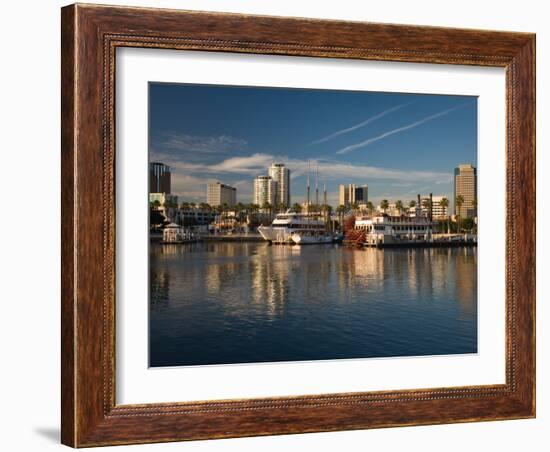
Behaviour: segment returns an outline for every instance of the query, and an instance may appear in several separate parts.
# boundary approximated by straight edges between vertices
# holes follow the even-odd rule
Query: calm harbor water
[[[477,353],[477,248],[387,249],[352,249],[340,245],[270,246],[266,243],[197,243],[185,245],[150,245],[150,366],[169,366],[404,356]]]

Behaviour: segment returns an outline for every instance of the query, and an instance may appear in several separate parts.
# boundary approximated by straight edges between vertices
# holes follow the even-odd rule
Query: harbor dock
[[[201,236],[201,239],[206,242],[263,242],[264,240],[260,234],[223,234],[217,235],[210,234]]]
[[[389,242],[373,243],[366,243],[360,244],[360,246],[376,248],[436,248],[459,247],[473,247],[477,246],[477,241],[462,239],[460,240],[445,240],[423,241],[404,241],[388,243]],[[344,244],[353,245],[358,245],[354,242],[350,241],[344,241]]]

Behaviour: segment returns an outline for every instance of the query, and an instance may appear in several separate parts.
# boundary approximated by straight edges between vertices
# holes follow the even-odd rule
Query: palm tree
[[[416,202],[415,200],[411,200],[409,203],[409,209],[414,209],[416,206]]]
[[[292,210],[297,213],[300,213],[302,211],[302,207],[301,204],[297,203],[294,203],[292,207]]]
[[[263,206],[262,204],[262,209],[265,210],[269,211],[269,217],[271,220],[272,214],[272,204],[268,202],[264,202]]]
[[[242,215],[246,208],[244,204],[240,202],[234,206],[234,207],[238,221],[241,222],[242,220]]]
[[[449,205],[449,202],[447,198],[445,197],[444,197],[440,200],[439,205],[448,213],[447,209]],[[447,234],[451,233],[450,232],[450,219],[449,215],[446,215],[447,219]]]
[[[352,203],[351,207],[354,214],[356,214],[356,213],[359,208],[359,206],[357,202],[353,202],[355,203]]]
[[[431,200],[428,198],[426,198],[422,200],[422,207],[428,212],[428,216],[429,218],[432,209]]]
[[[457,195],[455,201],[455,209],[457,220],[457,232],[460,232],[460,212],[461,208],[464,203],[464,197],[461,195]]]
[[[343,218],[344,214],[347,210],[347,208],[346,206],[341,204],[337,207],[336,212],[338,213],[340,229],[343,230]]]
[[[285,203],[281,202],[280,202],[277,207],[278,212],[285,212],[286,208],[286,207]]]
[[[395,207],[401,216],[402,213],[404,208],[403,204],[401,200],[397,200],[395,204]]]
[[[322,206],[323,216],[325,223],[325,227],[329,229],[332,229],[330,225],[331,221],[330,220],[331,216],[332,208],[331,206],[327,204],[323,204]]]
[[[227,219],[227,215],[226,215],[229,208],[228,204],[227,203],[223,203],[219,206],[220,218],[222,225],[225,224],[225,220]]]
[[[387,209],[389,208],[389,203],[387,199],[385,199],[381,201],[380,206],[385,215]]]
[[[258,211],[259,207],[257,204],[251,203],[247,203],[249,204],[246,204],[245,208],[247,212],[247,220],[250,224],[254,222],[255,220],[255,215]]]
[[[367,204],[367,210],[370,216],[371,214],[371,217],[375,209],[374,204],[370,201],[368,201]]]

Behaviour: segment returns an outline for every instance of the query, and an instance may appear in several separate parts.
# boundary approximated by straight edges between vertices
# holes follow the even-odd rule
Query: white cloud
[[[316,161],[310,161],[262,153],[258,153],[248,156],[227,158],[213,164],[194,163],[182,161],[169,154],[155,154],[155,158],[172,167],[172,192],[180,197],[180,201],[204,202],[206,198],[206,183],[220,181],[236,187],[239,202],[248,202],[252,201],[253,178],[260,174],[266,174],[270,164],[274,162],[284,162],[291,171],[293,179],[310,173],[314,178],[314,170],[318,164],[321,190],[324,182],[332,183],[332,188],[328,194],[329,202],[334,205],[338,202],[337,193],[333,184],[342,181],[353,183],[367,183],[371,188],[369,195],[375,201],[384,198],[409,200],[415,198],[417,192],[423,193],[432,189],[437,184],[451,184],[453,175],[449,172],[418,171],[384,168],[325,159]],[[429,188],[421,190],[417,187],[421,184]],[[378,195],[381,191],[378,187],[383,188],[384,195]]]
[[[155,146],[168,151],[211,153],[225,153],[229,151],[245,148],[247,144],[246,140],[226,135],[212,136],[203,136],[191,135],[183,133],[163,133],[155,144]]]
[[[322,180],[349,179],[361,179],[367,182],[372,179],[385,180],[394,180],[403,183],[408,181],[413,182],[423,181],[431,183],[449,183],[452,179],[452,174],[445,172],[423,171],[391,169],[331,160],[325,160],[311,161],[260,153],[256,153],[250,156],[229,158],[214,164],[203,164],[182,162],[168,155],[157,155],[159,159],[173,168],[188,174],[201,175],[203,181],[212,174],[236,174],[254,177],[259,174],[265,174],[270,164],[274,162],[284,162],[295,177],[307,174],[318,166],[320,175]]]
[[[211,178],[197,177],[186,174],[183,174],[179,172],[172,172],[171,179],[172,193],[184,198],[187,200],[191,200],[195,201],[198,200],[203,201],[206,195],[206,184],[210,182],[215,182],[216,178]]]

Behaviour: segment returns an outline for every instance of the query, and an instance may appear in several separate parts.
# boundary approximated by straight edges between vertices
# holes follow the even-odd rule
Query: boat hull
[[[293,231],[289,228],[276,228],[269,226],[259,226],[258,231],[264,240],[274,243],[292,243],[291,236]]]
[[[306,215],[297,214],[297,213],[288,212],[284,214],[278,214],[272,224],[268,226],[262,226],[258,227],[258,231],[264,240],[274,243],[294,243],[291,238],[292,234],[309,235],[325,235],[325,226],[324,222]]]
[[[292,234],[291,237],[292,242],[298,245],[317,244],[328,244],[333,242],[333,236],[329,234],[321,235],[310,235]]]

